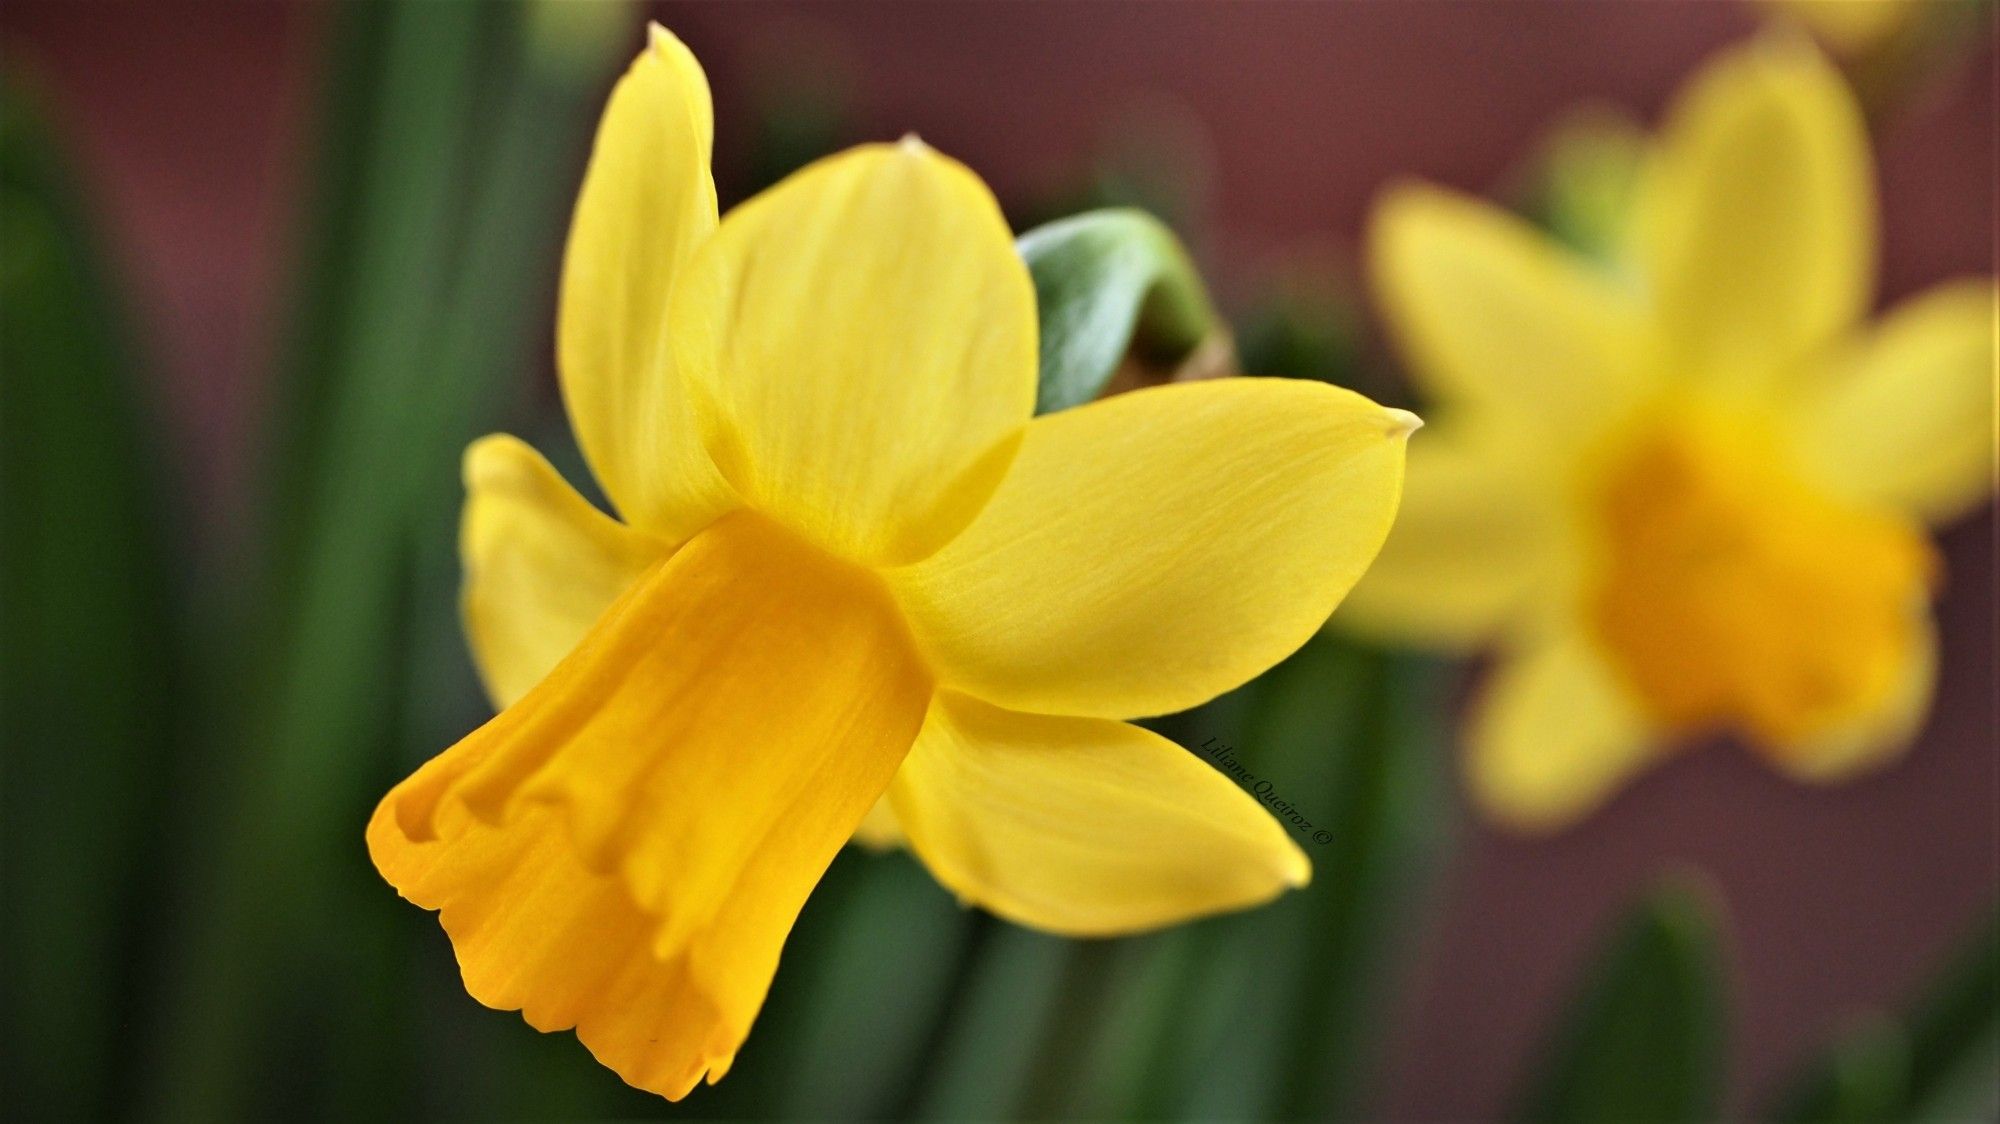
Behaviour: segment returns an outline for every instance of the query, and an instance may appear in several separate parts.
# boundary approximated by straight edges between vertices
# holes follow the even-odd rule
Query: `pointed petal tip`
[[[1288,889],[1303,889],[1311,883],[1313,874],[1313,866],[1310,859],[1296,841],[1288,838],[1289,852],[1283,873],[1284,882]]]
[[[897,147],[902,153],[910,155],[929,155],[935,152],[915,131],[905,132],[897,143]]]
[[[646,25],[645,46],[640,56],[641,60],[662,60],[669,59],[676,47],[682,46],[677,37],[660,22],[650,19]]]
[[[1423,427],[1425,423],[1418,415],[1406,410],[1395,408],[1385,408],[1388,436],[1392,438],[1405,437]]]
[[[657,20],[649,20],[646,27],[646,45],[641,54],[642,59],[650,58],[671,63],[678,61],[684,65],[692,64],[699,71],[699,65],[691,48],[675,33]]]

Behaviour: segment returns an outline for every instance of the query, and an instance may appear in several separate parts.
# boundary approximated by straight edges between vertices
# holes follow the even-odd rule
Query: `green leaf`
[[[2000,909],[1993,912],[1921,998],[1908,1021],[1911,1060],[1907,1112],[1912,1119],[1992,1118],[2000,1095],[2000,1006]]]
[[[159,884],[154,845],[181,741],[183,637],[172,558],[165,545],[169,491],[122,311],[110,293],[99,245],[63,153],[38,104],[16,87],[17,69],[0,88],[0,472],[0,767],[6,771],[0,822],[4,955],[0,960],[0,1080],[8,1115],[26,1119],[117,1117],[130,1077],[126,1032],[139,998],[130,953],[156,925],[150,888]]]
[[[945,1121],[1012,1119],[1024,1116],[1038,1054],[1037,1045],[1051,1030],[1065,976],[1064,968],[1077,943],[1008,925],[981,914],[974,923],[974,940],[967,945],[963,984],[925,1058],[916,1095],[892,1117]]]
[[[1640,901],[1601,949],[1554,1036],[1545,1044],[1542,1066],[1514,1118],[1533,1122],[1694,1121],[1710,1118],[1716,1109],[1724,1059],[1725,987],[1716,909],[1703,886],[1674,878]]]
[[[1862,1022],[1811,1063],[1789,1086],[1771,1118],[1787,1121],[1935,1120],[1990,1119],[2000,1102],[2000,910],[1988,914],[1968,941],[1930,983],[1906,1013],[1894,1018],[1877,1016]]]
[[[1165,225],[1141,211],[1121,208],[1095,211],[1053,222],[1023,234],[1016,244],[1030,271],[1036,288],[1040,325],[1040,367],[1036,413],[1043,414],[1073,407],[1098,398],[1128,354],[1150,366],[1171,370],[1189,359],[1204,343],[1226,347],[1227,335],[1186,252]]]
[[[1302,1119],[1361,1118],[1373,1065],[1378,1062],[1385,1008],[1409,950],[1395,938],[1419,913],[1450,834],[1450,799],[1445,766],[1448,747],[1441,669],[1427,659],[1349,647],[1326,637],[1314,643],[1331,649],[1361,700],[1352,724],[1333,739],[1304,732],[1292,735],[1298,745],[1326,747],[1332,776],[1323,791],[1330,841],[1307,844],[1316,866],[1314,883],[1303,895],[1308,903],[1305,968],[1295,1001],[1299,1010],[1290,1048],[1290,1080],[1280,1116]],[[1297,714],[1326,686],[1289,678],[1290,705]]]

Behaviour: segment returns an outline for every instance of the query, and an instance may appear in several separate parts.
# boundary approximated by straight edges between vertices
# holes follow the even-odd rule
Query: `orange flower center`
[[[1661,724],[1676,732],[1729,727],[1778,755],[1879,706],[1897,687],[1916,646],[1935,559],[1922,533],[1901,519],[1839,503],[1795,476],[1771,435],[1751,426],[1700,415],[1680,415],[1643,426],[1620,442],[1591,500],[1603,536],[1604,566],[1588,603],[1588,617],[1627,683]]]

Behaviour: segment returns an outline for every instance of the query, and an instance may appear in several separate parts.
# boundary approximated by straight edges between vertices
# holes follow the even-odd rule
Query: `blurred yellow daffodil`
[[[1834,50],[1845,56],[1859,56],[1878,48],[1902,32],[1920,15],[1927,0],[1763,0],[1764,5],[1784,18],[1797,20]]]
[[[1995,290],[1990,278],[1956,281],[1911,299],[1868,328],[1876,235],[1871,163],[1861,116],[1844,82],[1805,40],[1772,36],[1726,51],[1690,84],[1645,155],[1630,222],[1609,267],[1584,260],[1504,211],[1434,187],[1400,186],[1381,201],[1371,238],[1372,281],[1416,378],[1438,404],[1437,431],[1412,457],[1405,508],[1384,552],[1339,618],[1363,630],[1446,649],[1495,648],[1498,662],[1469,718],[1467,772],[1474,798],[1497,819],[1524,829],[1557,828],[1594,807],[1619,783],[1693,737],[1729,731],[1796,778],[1833,781],[1894,756],[1927,710],[1935,653],[1928,599],[1940,572],[1924,528],[1964,513],[1992,489]]]
[[[675,1098],[727,1071],[763,1000],[788,931],[813,885],[879,800],[872,834],[901,837],[955,895],[1021,923],[1065,934],[1121,934],[1261,902],[1309,878],[1307,859],[1256,801],[1181,747],[1122,720],[1196,705],[1271,666],[1312,635],[1379,548],[1398,503],[1408,415],[1323,384],[1241,378],[1144,390],[1032,420],[1037,366],[1035,293],[995,201],[971,171],[916,142],[860,148],[812,165],[719,220],[709,165],[713,116],[704,74],[683,44],[658,27],[608,103],[574,219],[562,278],[558,349],[564,395],[581,447],[623,522],[593,509],[526,445],[505,436],[483,438],[466,455],[464,616],[478,665],[502,713],[394,788],[367,827],[374,863],[407,898],[441,913],[471,995],[546,1030],[568,1028],[629,1083]]]

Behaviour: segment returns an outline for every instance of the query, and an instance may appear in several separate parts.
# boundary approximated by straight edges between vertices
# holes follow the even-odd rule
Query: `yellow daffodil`
[[[861,148],[814,164],[718,221],[710,170],[711,104],[703,72],[683,44],[658,27],[608,104],[574,218],[559,305],[559,373],[579,443],[622,521],[596,511],[522,442],[489,436],[466,454],[464,615],[477,662],[501,713],[390,792],[366,831],[376,866],[408,899],[440,912],[472,996],[548,1030],[568,1028],[629,1083],[675,1098],[727,1071],[764,998],[786,936],[809,891],[870,812],[873,837],[901,837],[955,895],[1020,923],[1068,935],[1119,934],[1258,903],[1308,879],[1307,859],[1256,801],[1182,748],[1123,720],[1196,705],[1269,667],[1311,636],[1379,548],[1398,502],[1408,415],[1323,384],[1240,378],[1143,390],[1032,420],[1037,364],[1035,293],[995,201],[972,172],[916,142]]]
[[[1881,46],[1899,34],[1921,15],[1925,0],[1762,0],[1766,6],[1783,17],[1797,20],[1843,56],[1862,55]]]
[[[1425,185],[1394,188],[1379,204],[1370,261],[1381,305],[1418,381],[1438,403],[1437,433],[1415,451],[1398,528],[1339,619],[1378,634],[1460,651],[1492,647],[1498,660],[1469,721],[1467,768],[1474,797],[1499,820],[1527,829],[1558,827],[1597,805],[1614,786],[1695,736],[1728,731],[1799,779],[1831,781],[1891,758],[1927,709],[1935,654],[1928,602],[1940,571],[1924,530],[1978,504],[1992,489],[1995,292],[1991,279],[1959,280],[1913,298],[1869,327],[1876,221],[1870,158],[1860,113],[1843,81],[1804,40],[1771,36],[1725,52],[1691,83],[1645,156],[1630,224],[1610,267],[1584,261],[1507,212]]]

